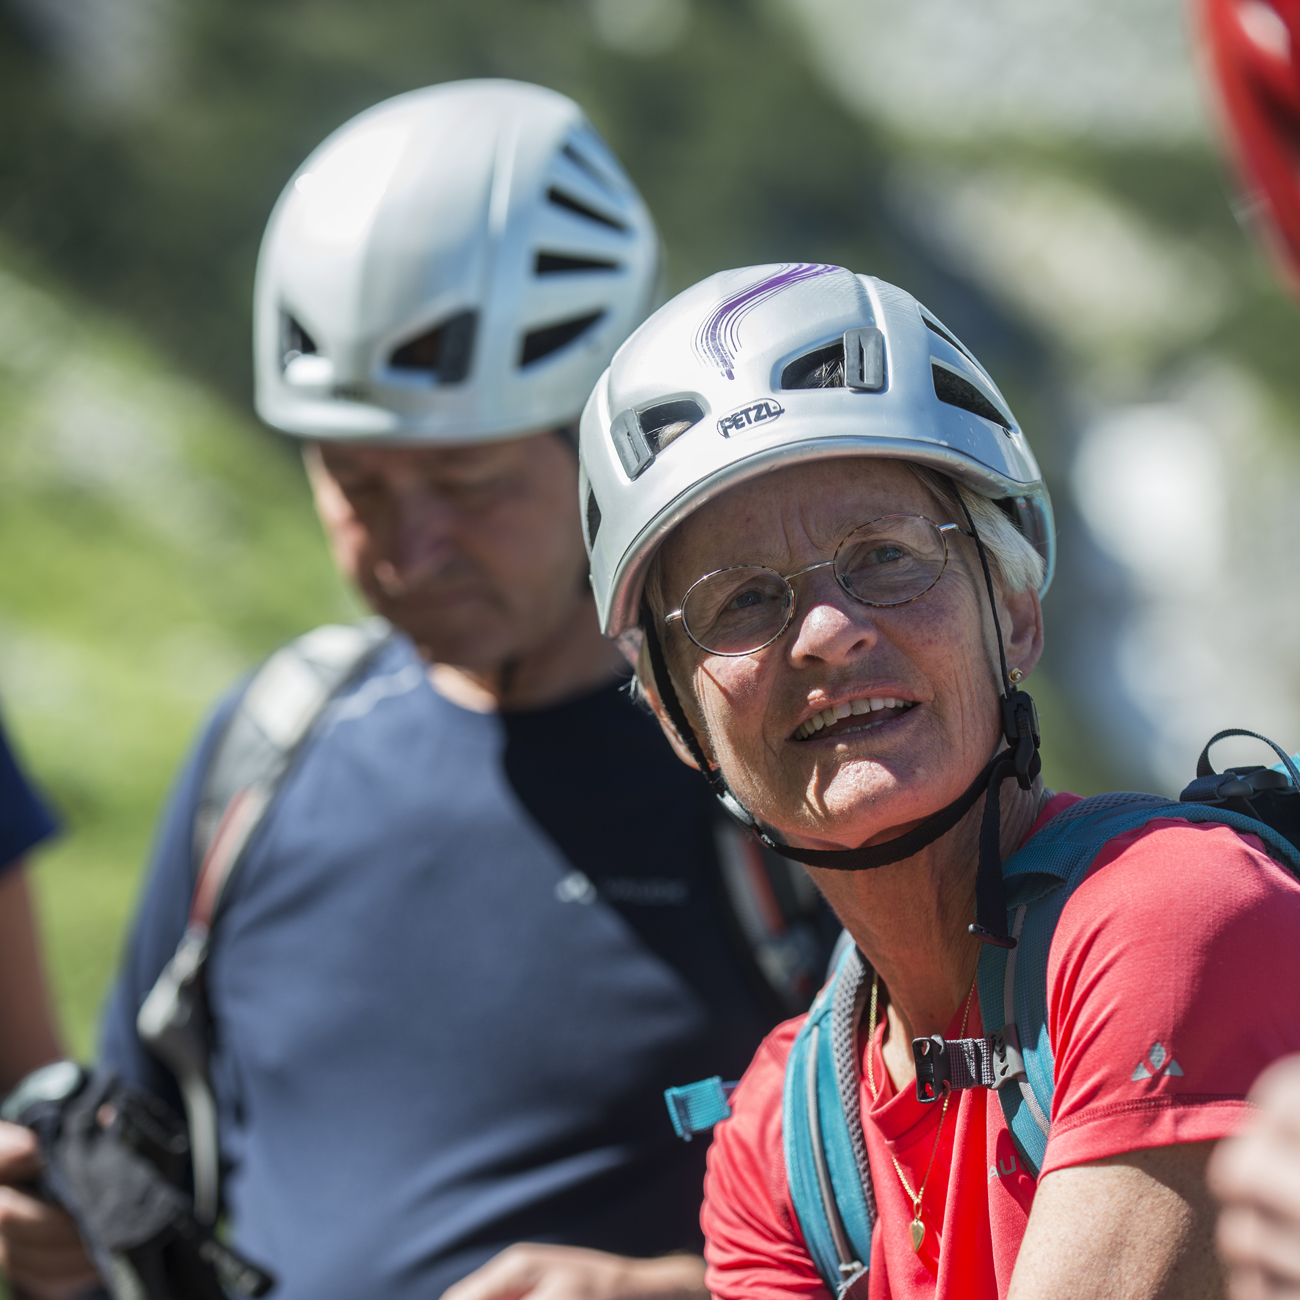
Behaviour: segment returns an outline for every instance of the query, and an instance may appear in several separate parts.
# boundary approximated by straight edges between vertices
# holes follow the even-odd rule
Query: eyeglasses
[[[680,620],[689,638],[706,653],[733,658],[756,652],[773,643],[789,626],[795,614],[795,593],[790,580],[830,566],[838,584],[852,599],[873,607],[893,607],[914,601],[938,584],[949,559],[947,534],[974,536],[954,523],[940,525],[916,513],[883,516],[853,529],[839,544],[832,559],[816,563],[784,575],[762,565],[733,565],[702,576],[688,589],[679,608],[665,616],[665,624]]]

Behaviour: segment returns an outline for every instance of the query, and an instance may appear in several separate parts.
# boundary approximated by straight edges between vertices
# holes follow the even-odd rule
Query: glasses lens
[[[901,604],[914,599],[930,589],[943,573],[946,561],[944,537],[930,521],[915,515],[894,515],[875,520],[851,533],[840,546],[835,559],[835,574],[841,585],[848,593],[864,603],[880,606]]]
[[[690,636],[705,649],[718,654],[743,654],[762,647],[781,631],[789,614],[793,594],[787,582],[772,570],[761,566],[735,566],[703,577],[689,590],[682,606],[683,621]]]

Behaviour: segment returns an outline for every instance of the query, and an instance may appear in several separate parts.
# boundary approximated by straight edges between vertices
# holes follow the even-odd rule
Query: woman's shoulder
[[[1110,841],[1098,852],[1088,873],[1064,906],[1053,943],[1053,959],[1094,945],[1104,937],[1103,948],[1114,956],[1130,947],[1149,956],[1161,946],[1217,958],[1226,956],[1225,945],[1237,956],[1246,956],[1254,944],[1290,938],[1287,947],[1300,952],[1300,880],[1267,853],[1260,839],[1216,822],[1192,823],[1176,817],[1158,817]]]
[[[781,1120],[784,1074],[792,1045],[805,1016],[781,1024],[766,1037],[732,1097],[733,1115],[718,1126],[709,1153],[701,1221],[706,1236],[709,1291],[720,1300],[788,1300],[797,1296],[829,1300],[829,1295],[815,1270],[796,1222],[785,1173]]]
[[[708,1158],[710,1182],[716,1183],[719,1178],[730,1185],[761,1186],[766,1194],[774,1193],[779,1201],[784,1185],[781,1118],[785,1069],[794,1040],[807,1016],[801,1016],[778,1025],[761,1044],[731,1097],[732,1116],[716,1127]],[[779,1165],[781,1188],[771,1186],[772,1170]]]

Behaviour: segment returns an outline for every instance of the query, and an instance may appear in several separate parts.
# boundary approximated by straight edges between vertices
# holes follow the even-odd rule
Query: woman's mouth
[[[791,738],[797,742],[832,735],[837,736],[870,729],[900,716],[912,708],[916,702],[890,697],[867,697],[842,703],[824,710],[801,723]]]

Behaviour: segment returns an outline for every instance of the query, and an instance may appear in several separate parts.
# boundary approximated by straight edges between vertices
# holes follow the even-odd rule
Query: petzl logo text
[[[742,407],[718,420],[717,424],[720,435],[729,437],[744,430],[753,425],[773,421],[784,413],[784,408],[773,399],[764,399],[752,404]]]

